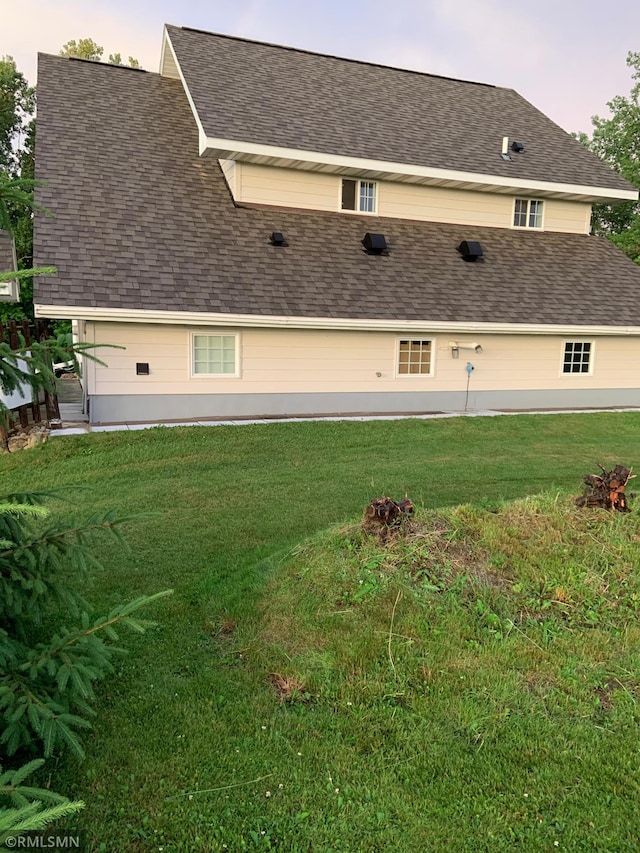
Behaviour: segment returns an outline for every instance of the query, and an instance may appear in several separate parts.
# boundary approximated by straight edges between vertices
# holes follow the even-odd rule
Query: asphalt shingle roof
[[[56,265],[58,276],[35,279],[35,302],[42,304],[247,314],[411,320],[624,325],[640,325],[640,269],[606,240],[585,235],[542,233],[280,209],[251,209],[235,206],[216,160],[198,157],[197,129],[181,83],[149,73],[44,55],[39,58],[36,178],[42,182],[36,200],[54,216],[36,215],[35,265]],[[366,231],[384,232],[391,250],[387,258],[366,255],[360,242]],[[480,240],[486,255],[483,263],[465,263],[455,249],[462,240]],[[278,249],[268,243],[271,231],[282,231],[290,246]]]
[[[487,175],[630,190],[634,188],[512,89],[451,79],[173,26],[166,27],[179,64],[206,134],[210,137]],[[499,156],[503,136],[526,143],[526,152],[505,163]]]

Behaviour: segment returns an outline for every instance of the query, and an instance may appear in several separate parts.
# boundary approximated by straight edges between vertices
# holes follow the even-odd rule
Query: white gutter
[[[415,177],[436,182],[453,182],[489,188],[493,191],[502,188],[514,194],[523,191],[543,195],[559,194],[582,197],[586,200],[618,201],[638,199],[638,191],[517,178],[508,176],[468,172],[340,155],[233,140],[201,136],[201,155],[208,149],[217,157],[224,159],[248,159],[255,162],[271,161],[264,165],[276,165],[288,163],[293,168],[309,164],[319,167],[330,167],[366,177],[397,179],[403,176]],[[202,132],[202,125],[198,121],[198,127]],[[194,113],[196,108],[190,99]],[[186,83],[182,77],[187,92]]]
[[[333,330],[408,332],[412,333],[435,332],[502,334],[613,336],[640,336],[640,326],[624,326],[475,322],[448,322],[421,320],[417,321],[368,319],[229,314],[132,309],[36,304],[34,308],[36,317],[72,319],[106,322],[201,326],[310,329]]]

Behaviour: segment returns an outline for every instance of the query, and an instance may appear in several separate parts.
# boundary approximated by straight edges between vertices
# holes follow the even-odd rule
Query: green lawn
[[[95,549],[105,568],[95,572],[86,594],[101,611],[120,601],[173,586],[176,593],[149,613],[160,625],[142,637],[126,638],[132,654],[122,660],[119,673],[99,686],[99,713],[84,762],[66,757],[49,766],[53,788],[88,802],[82,820],[96,851],[367,851],[637,850],[640,752],[637,705],[640,582],[636,578],[640,526],[635,517],[575,512],[568,496],[580,492],[582,474],[606,463],[638,464],[639,413],[600,413],[361,423],[337,422],[206,428],[166,428],[55,439],[35,450],[0,458],[4,491],[82,486],[75,494],[76,506],[156,514],[128,525],[129,552],[104,545]],[[362,540],[356,526],[371,497],[407,493],[419,510],[414,536],[387,549]],[[501,502],[540,493],[540,500],[504,506]]]

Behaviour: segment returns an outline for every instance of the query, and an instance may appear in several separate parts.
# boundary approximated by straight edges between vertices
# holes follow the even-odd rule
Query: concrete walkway
[[[639,412],[639,408],[613,408],[609,409],[559,410],[507,411],[490,410],[459,412],[412,414],[323,416],[311,417],[291,417],[254,419],[194,420],[159,422],[128,422],[108,424],[90,424],[85,421],[75,422],[62,419],[62,428],[51,431],[51,437],[118,431],[139,430],[161,427],[165,428],[191,426],[211,427],[229,425],[239,426],[261,424],[310,422],[321,421],[349,421],[353,422],[386,421],[415,419],[424,420],[463,417],[485,417],[512,416],[526,414],[540,415],[561,414],[588,414],[598,412]]]

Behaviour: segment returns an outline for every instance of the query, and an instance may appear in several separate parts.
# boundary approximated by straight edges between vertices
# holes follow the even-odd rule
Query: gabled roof
[[[277,209],[251,209],[235,206],[216,160],[199,158],[197,130],[181,83],[155,74],[44,55],[40,56],[36,178],[44,183],[37,191],[37,202],[54,216],[36,215],[35,264],[57,266],[58,276],[35,279],[35,303],[63,311],[75,307],[196,313],[253,318],[326,318],[330,321],[446,322],[640,326],[640,269],[604,239],[582,235],[531,232]],[[371,230],[385,234],[391,250],[387,258],[365,255],[360,240]],[[464,263],[456,248],[462,240],[480,240],[487,256],[483,263]],[[285,249],[269,245],[269,234],[282,230],[289,244]]]
[[[631,191],[635,189],[512,89],[469,82],[351,60],[169,25],[165,30],[170,44],[165,46],[165,72],[176,73],[175,58],[204,136],[218,156],[260,157],[259,146],[269,149],[262,155],[275,157],[280,149],[288,149],[303,162],[306,151],[347,158],[379,164],[375,168],[382,169],[381,161],[401,165],[526,181]],[[506,162],[499,157],[503,137],[523,141],[527,150]]]

